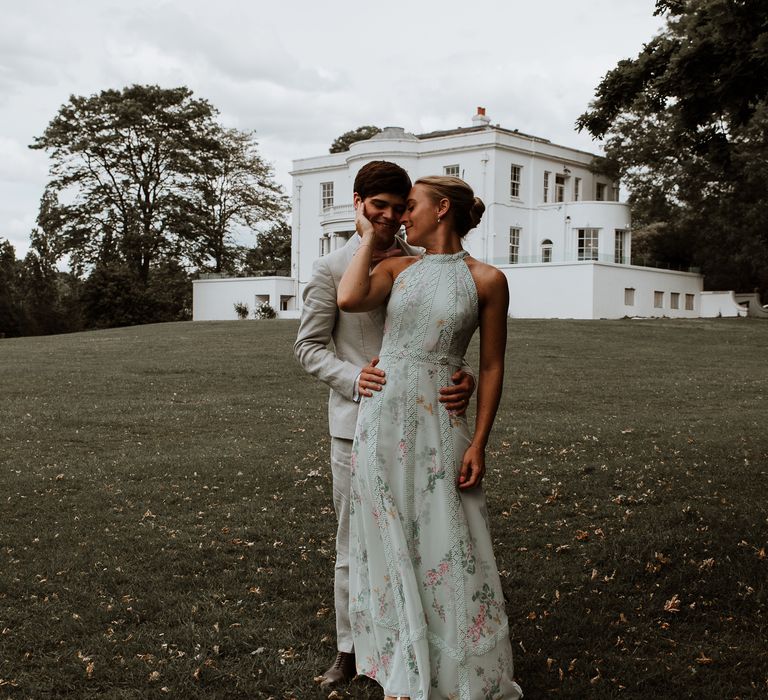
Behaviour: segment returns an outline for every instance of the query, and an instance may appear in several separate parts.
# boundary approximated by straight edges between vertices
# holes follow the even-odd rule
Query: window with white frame
[[[693,311],[694,309],[694,295],[692,294],[686,294],[685,297],[685,310]]]
[[[680,293],[670,292],[670,309],[679,309],[679,305]]]
[[[662,291],[654,291],[654,308],[663,308],[664,292]]]
[[[634,306],[635,300],[635,288],[624,288],[624,306]]]
[[[573,201],[580,201],[581,197],[581,189],[582,179],[578,177],[575,177],[574,180]]]
[[[552,262],[552,258],[553,244],[550,239],[546,239],[542,241],[541,248],[541,263],[548,263]]]
[[[521,171],[521,167],[516,165],[511,165],[510,174],[510,196],[513,198],[520,198]]]
[[[627,231],[620,229],[616,229],[615,232],[614,258],[614,262],[620,264],[625,264],[625,244]]]
[[[280,311],[286,311],[293,309],[294,296],[288,295],[280,295]]]
[[[509,232],[509,253],[508,260],[509,264],[517,264],[519,259],[520,236],[521,230],[519,227],[510,227]]]
[[[565,174],[556,174],[555,179],[555,202],[565,202]]]
[[[549,189],[550,171],[544,171],[543,178],[543,202],[546,203],[549,201]]]
[[[451,164],[453,165],[448,165],[443,168],[445,177],[446,176],[460,177],[460,168],[459,164]]]
[[[605,201],[606,191],[606,185],[603,183],[596,183],[595,197],[596,201]]]
[[[578,229],[578,246],[577,250],[578,260],[598,260],[599,234],[599,229],[595,228]]]
[[[331,251],[331,238],[327,235],[323,235],[320,239],[319,252],[319,256],[323,256],[329,254]]]
[[[334,182],[323,182],[321,185],[321,207],[323,211],[333,206],[334,202]]]

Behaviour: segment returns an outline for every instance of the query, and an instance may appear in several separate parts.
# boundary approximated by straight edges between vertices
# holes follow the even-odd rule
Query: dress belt
[[[436,352],[401,350],[395,351],[384,351],[380,353],[380,359],[389,358],[397,360],[410,360],[416,362],[421,362],[442,365],[451,365],[459,367],[463,365],[463,358],[459,356]]]

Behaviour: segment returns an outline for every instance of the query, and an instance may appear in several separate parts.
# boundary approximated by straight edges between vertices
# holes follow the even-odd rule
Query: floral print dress
[[[466,418],[451,416],[438,401],[438,388],[450,385],[452,374],[462,366],[464,353],[479,321],[477,291],[462,252],[454,255],[425,255],[398,275],[389,300],[379,367],[386,371],[387,382],[382,391],[362,401],[352,455],[350,558],[350,608],[358,672],[378,681],[387,695],[404,695],[416,700],[505,700],[523,697],[520,688],[512,679],[513,665],[507,618],[489,531],[485,497],[481,488],[459,492],[457,485],[462,456],[470,441]]]

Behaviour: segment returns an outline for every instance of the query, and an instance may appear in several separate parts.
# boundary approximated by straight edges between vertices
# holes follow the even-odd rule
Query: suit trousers
[[[350,521],[351,456],[353,440],[331,437],[331,463],[333,486],[333,499],[338,525],[336,537],[336,556],[334,586],[334,601],[336,614],[337,650],[348,653],[353,651],[353,645],[349,609],[349,543]]]

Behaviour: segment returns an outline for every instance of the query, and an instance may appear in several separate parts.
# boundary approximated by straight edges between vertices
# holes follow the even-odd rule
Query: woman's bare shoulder
[[[507,278],[500,269],[493,265],[478,260],[468,255],[465,259],[468,267],[478,288],[478,292],[493,292],[497,290],[501,287],[508,288]]]

